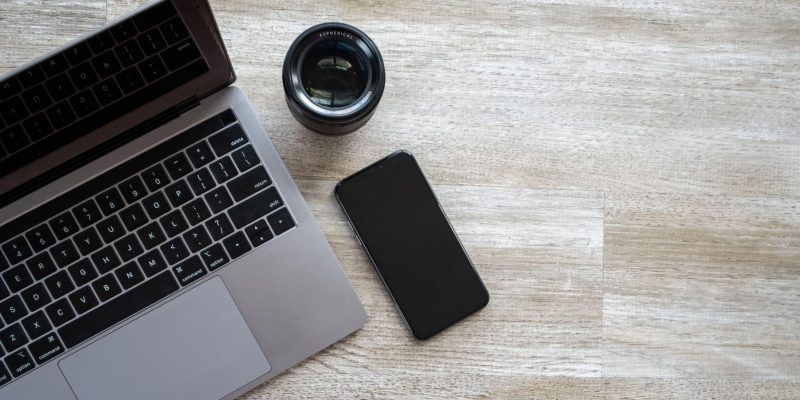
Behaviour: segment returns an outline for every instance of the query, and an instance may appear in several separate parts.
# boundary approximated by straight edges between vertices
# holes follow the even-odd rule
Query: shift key
[[[265,190],[229,209],[228,213],[230,218],[237,229],[241,228],[253,221],[262,217],[279,208],[284,204],[277,191],[274,187]]]
[[[228,183],[228,188],[236,201],[239,201],[246,198],[255,193],[267,187],[271,184],[270,178],[263,166],[261,166],[244,174]]]

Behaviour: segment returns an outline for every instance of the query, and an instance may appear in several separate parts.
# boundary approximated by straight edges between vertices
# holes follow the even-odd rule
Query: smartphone
[[[489,294],[415,159],[409,151],[399,150],[342,180],[335,188],[335,194],[357,237],[384,283],[411,333],[418,339],[427,339],[484,307],[489,302]]]

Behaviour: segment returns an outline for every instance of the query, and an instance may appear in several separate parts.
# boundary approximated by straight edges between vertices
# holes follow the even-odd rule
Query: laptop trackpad
[[[221,279],[216,277],[187,292],[59,362],[59,366],[76,396],[82,400],[103,399],[219,399],[268,372],[271,368]]]

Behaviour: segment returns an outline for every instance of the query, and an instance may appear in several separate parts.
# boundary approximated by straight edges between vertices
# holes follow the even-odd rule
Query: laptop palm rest
[[[76,396],[79,400],[108,399],[219,399],[268,372],[271,368],[220,277],[216,277],[146,314],[59,362],[59,366]]]

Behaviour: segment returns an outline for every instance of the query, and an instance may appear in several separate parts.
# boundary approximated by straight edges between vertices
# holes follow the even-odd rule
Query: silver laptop
[[[329,246],[242,90],[231,86],[235,76],[209,6],[204,0],[157,1],[73,42],[0,78],[0,399],[232,399],[359,329],[365,321],[365,312]]]

